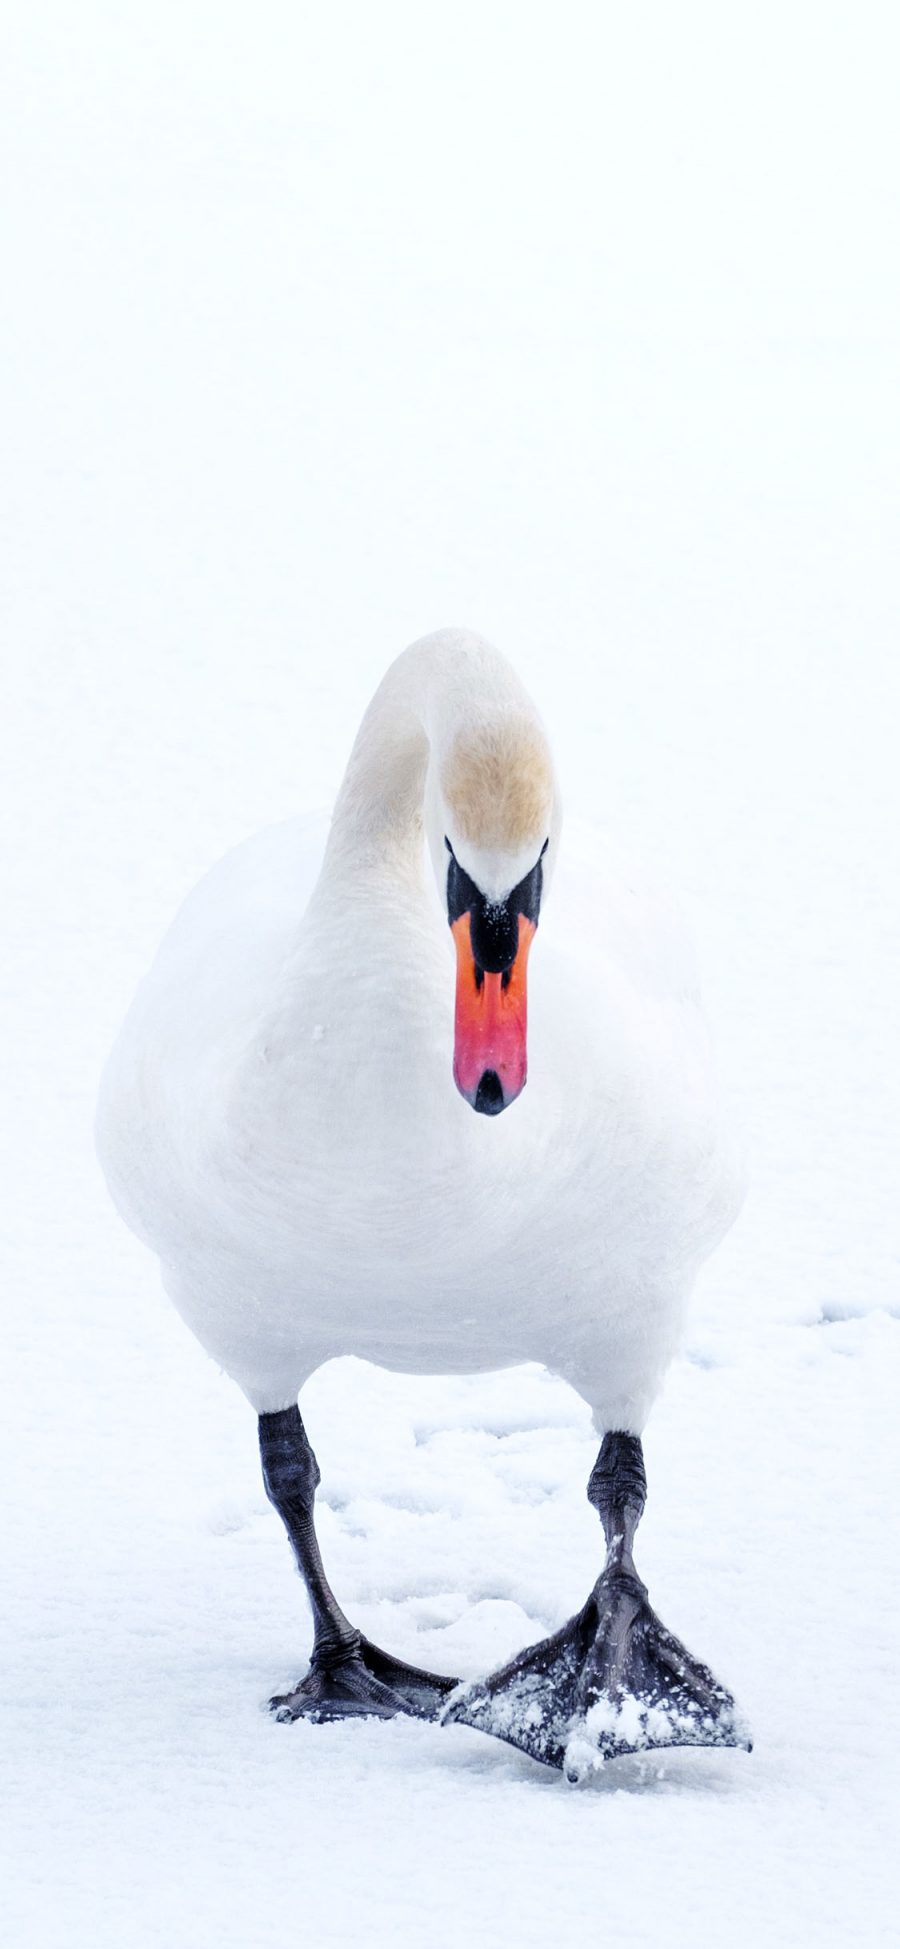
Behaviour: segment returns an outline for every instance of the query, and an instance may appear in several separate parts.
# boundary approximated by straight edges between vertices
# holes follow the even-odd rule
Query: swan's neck
[[[401,655],[388,670],[362,720],[335,807],[322,878],[330,882],[386,870],[394,877],[421,879],[426,806],[440,796],[442,777],[455,752],[465,750],[474,735],[509,726],[532,728],[532,737],[546,748],[537,713],[510,664],[484,640],[465,631],[447,630],[421,640]]]

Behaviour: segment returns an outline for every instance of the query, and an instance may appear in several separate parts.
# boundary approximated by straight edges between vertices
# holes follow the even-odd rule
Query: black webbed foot
[[[292,1692],[270,1699],[270,1708],[279,1722],[290,1722],[302,1717],[316,1723],[343,1718],[372,1716],[388,1718],[402,1714],[435,1720],[458,1681],[453,1678],[433,1674],[394,1658],[360,1635],[358,1642],[334,1652],[314,1655],[309,1673]]]
[[[663,1625],[652,1609],[633,1562],[633,1539],[646,1500],[646,1480],[640,1438],[623,1430],[606,1433],[588,1485],[588,1497],[601,1516],[607,1545],[607,1563],[584,1608],[556,1634],[521,1653],[499,1672],[459,1693],[447,1706],[442,1721],[468,1724],[517,1746],[548,1765],[561,1768],[573,1782],[613,1757],[673,1746],[750,1746],[731,1696]]]
[[[444,1709],[442,1723],[464,1723],[511,1743],[575,1781],[613,1757],[673,1746],[748,1746],[747,1736],[737,1717],[733,1698],[662,1624],[647,1601],[647,1590],[635,1573],[614,1564],[603,1572],[583,1609],[553,1636],[526,1650],[486,1680],[466,1688]]]
[[[306,1718],[315,1722],[351,1717],[409,1715],[434,1720],[458,1680],[428,1672],[394,1658],[366,1639],[346,1618],[331,1589],[323,1567],[314,1525],[314,1500],[320,1472],[296,1406],[259,1416],[261,1458],[266,1492],[285,1524],[310,1601],[314,1625],[314,1649],[308,1674],[291,1692],[270,1699],[270,1708],[280,1722]]]

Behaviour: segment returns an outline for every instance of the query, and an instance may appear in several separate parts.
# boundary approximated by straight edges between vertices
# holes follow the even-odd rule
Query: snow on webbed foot
[[[291,1692],[273,1697],[268,1705],[278,1721],[284,1723],[304,1718],[316,1723],[351,1717],[394,1717],[400,1714],[436,1720],[448,1696],[457,1687],[456,1679],[427,1672],[390,1656],[362,1637],[358,1645],[342,1656],[314,1663],[306,1677]]]
[[[603,1573],[582,1611],[551,1637],[522,1652],[498,1673],[457,1693],[442,1713],[442,1723],[463,1723],[519,1747],[534,1758],[559,1769],[573,1785],[615,1757],[675,1746],[750,1747],[747,1732],[737,1714],[733,1698],[661,1623],[647,1601],[646,1589],[637,1577],[619,1570]]]

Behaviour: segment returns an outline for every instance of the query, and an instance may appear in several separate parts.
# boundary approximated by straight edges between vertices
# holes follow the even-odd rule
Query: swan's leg
[[[606,1565],[582,1611],[553,1636],[526,1650],[486,1681],[468,1688],[445,1710],[444,1721],[462,1722],[506,1740],[576,1779],[614,1756],[668,1746],[691,1745],[739,1746],[749,1744],[730,1695],[661,1623],[650,1606],[633,1561],[634,1536],[647,1496],[641,1440],[630,1433],[607,1433],[588,1484],[588,1497],[600,1514],[607,1545]]]
[[[270,1701],[279,1719],[290,1720],[303,1717],[319,1720],[351,1716],[393,1716],[399,1713],[434,1718],[457,1680],[431,1674],[392,1658],[370,1643],[347,1619],[330,1587],[323,1566],[314,1524],[314,1499],[321,1474],[297,1407],[259,1416],[260,1451],[266,1493],[283,1520],[309,1597],[314,1623],[314,1643],[309,1673],[293,1692]]]

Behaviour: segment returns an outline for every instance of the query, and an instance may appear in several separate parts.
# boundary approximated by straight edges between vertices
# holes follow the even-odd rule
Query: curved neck
[[[426,787],[432,757],[439,763],[459,730],[514,712],[536,722],[536,711],[514,671],[498,651],[473,633],[445,629],[414,644],[391,665],[367,709],[355,741],[335,807],[322,873],[330,878],[384,867],[420,875]]]

